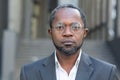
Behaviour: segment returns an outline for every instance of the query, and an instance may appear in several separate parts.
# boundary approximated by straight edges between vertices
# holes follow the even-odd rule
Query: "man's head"
[[[50,26],[49,33],[51,36],[54,44],[58,53],[61,53],[68,56],[71,55],[72,55],[79,52],[80,49],[82,45],[84,37],[86,37],[88,30],[86,27],[86,21],[85,16],[83,12],[80,12],[80,10],[72,5],[62,5],[64,6],[59,6],[52,11],[50,19]]]
[[[78,10],[80,14],[84,24],[84,27],[87,27],[86,23],[87,23],[86,19],[86,15],[85,14],[81,9],[70,4],[66,4],[64,5],[60,5],[55,8],[51,13],[50,17],[49,22],[50,27],[52,27],[52,23],[55,17],[56,12],[60,9],[63,8],[72,8]]]

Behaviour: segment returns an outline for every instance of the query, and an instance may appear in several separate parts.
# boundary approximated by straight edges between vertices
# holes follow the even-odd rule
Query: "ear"
[[[53,34],[52,33],[51,28],[49,29],[48,30],[49,35]]]
[[[84,38],[86,38],[86,36],[87,36],[89,31],[88,28],[85,28],[84,31]]]

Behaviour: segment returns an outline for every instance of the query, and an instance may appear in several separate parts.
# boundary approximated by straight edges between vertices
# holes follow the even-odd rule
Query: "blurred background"
[[[50,13],[57,5],[62,4],[69,3],[79,7],[83,9],[87,16],[87,25],[89,29],[89,34],[85,41],[83,45],[83,50],[86,52],[91,53],[88,55],[90,55],[108,62],[116,65],[118,69],[117,73],[119,78],[120,58],[120,0],[0,0],[0,80],[19,80],[20,70],[23,65],[28,64],[35,61],[39,59],[41,59],[49,55],[54,51],[54,47],[51,40],[49,35],[48,35],[47,31],[49,27],[48,21]]]

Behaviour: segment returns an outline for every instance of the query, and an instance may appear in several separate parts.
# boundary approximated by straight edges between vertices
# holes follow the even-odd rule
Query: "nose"
[[[71,30],[69,26],[66,26],[65,30],[63,32],[63,36],[68,37],[69,37],[73,36],[73,32]]]

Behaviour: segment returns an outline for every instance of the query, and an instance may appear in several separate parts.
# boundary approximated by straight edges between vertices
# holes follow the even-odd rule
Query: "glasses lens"
[[[82,30],[83,26],[82,28],[81,24],[77,23],[73,23],[71,26],[71,30],[74,32],[78,32],[78,31]]]
[[[55,27],[55,29],[59,31],[63,31],[65,27],[64,24],[59,23],[59,25],[58,23]]]
[[[80,26],[82,25],[78,23],[73,23],[70,25],[70,29],[72,33],[73,31],[75,33],[79,31],[84,27]],[[64,32],[66,27],[65,24],[61,23],[57,23],[59,24],[56,24],[55,28],[54,26],[53,28],[58,31],[62,33],[63,32]]]

